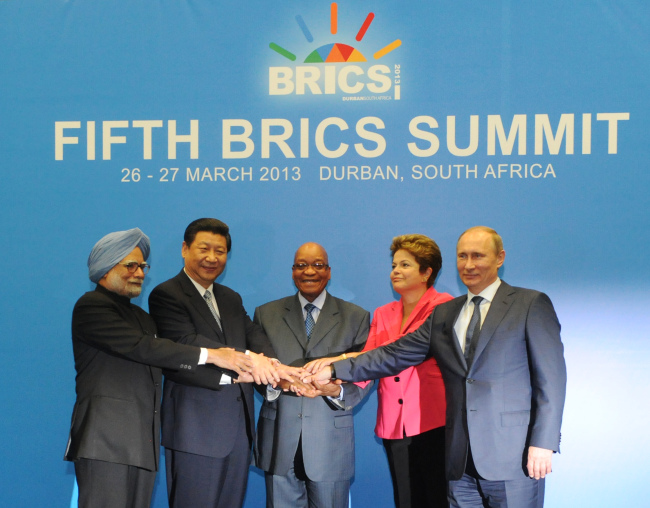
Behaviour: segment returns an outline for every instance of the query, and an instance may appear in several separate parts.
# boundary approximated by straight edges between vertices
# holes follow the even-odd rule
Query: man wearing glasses
[[[183,372],[201,379],[220,379],[222,369],[230,369],[247,376],[253,367],[249,357],[241,353],[225,355],[217,350],[179,344],[157,337],[154,320],[139,307],[130,303],[130,299],[139,296],[149,265],[145,263],[150,251],[150,240],[139,228],[107,234],[93,248],[88,259],[89,277],[97,286],[78,300],[74,308],[72,320],[72,337],[76,374],[76,398],[65,459],[74,462],[79,491],[79,507],[149,507],[159,460],[160,409],[162,368]],[[222,368],[218,370],[201,364],[211,363]]]
[[[289,383],[281,381],[279,386],[286,391],[268,389],[258,422],[256,449],[256,465],[265,471],[267,507],[294,507],[323,506],[341,508],[348,506],[350,480],[354,473],[354,431],[352,410],[370,390],[370,384],[364,390],[353,384],[342,386],[334,384],[318,385],[311,391],[297,390],[311,398],[298,397],[290,390]],[[312,359],[361,350],[366,341],[369,329],[369,313],[358,306],[332,296],[325,290],[331,275],[327,254],[323,247],[315,243],[305,243],[296,252],[292,269],[293,280],[298,290],[298,294],[267,303],[256,309],[254,321],[262,327],[269,338],[280,361],[284,364],[301,367]]]

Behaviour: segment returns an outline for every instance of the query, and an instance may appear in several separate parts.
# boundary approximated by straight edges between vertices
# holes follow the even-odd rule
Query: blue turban
[[[91,252],[88,259],[89,277],[92,282],[98,283],[101,278],[137,247],[141,249],[144,259],[147,260],[150,252],[150,239],[138,228],[134,228],[129,230],[114,232],[105,236],[96,243]]]

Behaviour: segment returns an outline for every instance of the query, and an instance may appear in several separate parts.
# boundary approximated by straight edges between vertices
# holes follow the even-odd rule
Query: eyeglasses
[[[293,265],[292,266],[293,269],[299,271],[303,271],[310,267],[317,271],[321,271],[326,269],[329,268],[329,264],[319,263],[314,263],[310,264],[306,263],[298,263]]]
[[[132,274],[136,272],[139,267],[145,275],[149,270],[150,269],[150,265],[146,263],[129,262],[127,263],[117,263],[119,264],[126,267],[129,273],[133,273]]]

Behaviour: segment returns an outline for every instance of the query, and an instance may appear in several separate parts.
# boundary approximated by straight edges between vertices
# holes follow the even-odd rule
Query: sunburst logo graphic
[[[358,50],[351,46],[343,43],[325,44],[313,51],[305,58],[304,63],[332,63],[355,62],[366,62],[367,60],[363,54]],[[338,35],[338,3],[332,3],[330,10],[330,31],[332,35]],[[371,12],[367,16],[357,33],[355,38],[357,42],[361,42],[369,29],[374,19],[375,15]],[[401,46],[401,40],[397,39],[386,46],[375,52],[373,56],[375,60],[379,60],[384,56]],[[301,15],[297,15],[295,19],[305,38],[310,44],[315,39]],[[296,55],[275,43],[271,42],[269,47],[274,51],[291,61],[296,61]]]
[[[371,55],[365,55],[358,47],[342,42],[335,42],[322,45],[308,53],[304,60],[299,60],[297,54],[273,41],[269,45],[270,49],[288,61],[297,63],[296,67],[269,67],[269,95],[303,95],[308,93],[314,95],[334,95],[340,92],[346,95],[343,100],[400,99],[400,65],[396,65],[392,68],[378,61],[402,45],[402,41],[397,39],[380,48]],[[374,13],[370,11],[360,25],[355,37],[356,42],[361,42],[371,28],[375,17]],[[337,3],[331,3],[329,15],[329,32],[334,36],[338,36],[339,15]],[[301,15],[296,15],[295,20],[306,41],[310,43],[314,43],[314,37],[308,24]],[[393,95],[385,95],[393,88]]]

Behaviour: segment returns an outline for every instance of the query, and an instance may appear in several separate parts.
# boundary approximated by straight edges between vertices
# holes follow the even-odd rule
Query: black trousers
[[[395,504],[397,508],[448,508],[447,489],[447,483],[445,475],[445,427],[441,427],[413,436],[400,439],[384,439],[383,443],[387,454],[394,491]]]
[[[74,462],[75,471],[79,492],[78,508],[149,508],[155,481],[156,472],[143,469],[133,466],[83,458]]]

